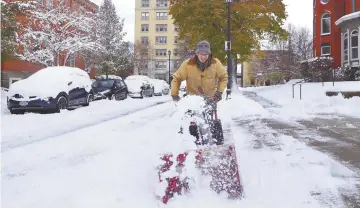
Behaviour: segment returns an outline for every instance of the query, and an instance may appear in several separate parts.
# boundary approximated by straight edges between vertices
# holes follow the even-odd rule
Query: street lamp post
[[[170,86],[170,75],[171,77],[170,72],[170,60],[171,52],[172,51],[168,50],[168,54],[169,58],[168,60],[168,64],[169,68],[168,66],[169,72],[168,80]]]
[[[231,56],[231,33],[230,22],[231,3],[234,1],[232,0],[226,0],[227,6],[227,40],[225,45],[225,49],[227,52],[227,63],[228,79],[227,90],[227,94],[226,98],[228,99],[230,97],[232,84],[233,74]]]

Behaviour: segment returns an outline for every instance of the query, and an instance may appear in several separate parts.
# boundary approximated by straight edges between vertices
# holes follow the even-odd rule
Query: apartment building
[[[149,44],[150,52],[147,57],[147,62],[138,69],[140,75],[148,75],[149,77],[161,79],[168,81],[170,71],[170,76],[180,65],[182,60],[179,54],[179,50],[178,46],[179,42],[177,33],[178,27],[173,24],[173,20],[169,14],[169,0],[135,0],[135,35],[134,39],[135,43],[144,44]]]
[[[314,27],[313,32],[314,40],[313,44],[314,50],[314,56],[330,56],[334,58],[334,67],[336,68],[342,66],[360,67],[360,49],[359,45],[360,41],[360,0],[314,0],[313,3],[314,10],[313,15],[313,25]]]

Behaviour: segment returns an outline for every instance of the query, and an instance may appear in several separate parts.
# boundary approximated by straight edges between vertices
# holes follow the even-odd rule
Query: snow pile
[[[67,67],[49,67],[38,71],[27,78],[19,81],[11,85],[9,89],[8,95],[12,97],[16,94],[20,94],[24,100],[28,101],[30,97],[36,96],[37,97],[44,98],[51,97],[56,98],[60,92],[64,92],[69,93],[70,89],[75,89],[76,87],[85,88],[88,93],[91,89],[91,85],[92,83],[87,73],[79,68]]]
[[[1,116],[3,120],[8,122],[2,124],[2,134],[1,147],[2,151],[7,150],[13,147],[17,147],[43,140],[47,138],[78,130],[83,128],[90,127],[103,122],[112,120],[140,110],[166,102],[171,101],[171,97],[167,96],[162,97],[148,98],[142,100],[129,98],[121,101],[111,100],[101,100],[90,103],[90,106],[76,109],[71,111],[65,110],[58,114],[40,114],[30,113],[23,115],[11,115],[9,114]],[[2,100],[2,104],[6,103],[6,98]]]
[[[360,91],[360,81],[356,81],[352,82],[336,82],[334,87],[332,86],[332,82],[325,82],[323,87],[322,83],[306,83],[302,84],[302,99],[300,99],[300,85],[298,84],[294,86],[294,99],[292,90],[293,84],[288,84],[257,88],[256,87],[250,88],[244,88],[239,91],[247,91],[256,92],[260,96],[272,101],[277,104],[282,106],[281,111],[284,117],[294,116],[297,117],[307,117],[314,114],[341,114],[360,117],[360,109],[358,108],[360,104],[360,97],[354,97],[350,99],[344,99],[342,95],[330,97],[326,96],[326,91]]]

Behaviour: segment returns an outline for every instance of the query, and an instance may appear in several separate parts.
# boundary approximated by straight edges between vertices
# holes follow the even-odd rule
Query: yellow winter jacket
[[[186,88],[187,94],[192,94],[199,95],[198,88],[203,89],[205,96],[213,97],[217,89],[222,93],[227,86],[228,80],[228,74],[221,62],[217,58],[212,58],[210,66],[208,66],[203,72],[196,64],[196,59],[194,56],[193,58],[185,60],[181,65],[179,69],[174,73],[173,78],[171,85],[171,96],[178,96],[178,92],[182,81],[186,80]]]

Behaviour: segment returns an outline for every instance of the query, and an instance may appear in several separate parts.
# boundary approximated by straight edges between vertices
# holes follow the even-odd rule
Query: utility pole
[[[233,74],[232,66],[231,53],[231,23],[230,25],[231,20],[230,16],[231,10],[231,2],[232,4],[233,0],[226,0],[227,6],[227,11],[228,15],[227,20],[227,40],[225,43],[225,49],[227,52],[227,63],[228,79],[227,90],[227,94],[226,99],[232,98],[231,97],[231,93]]]

